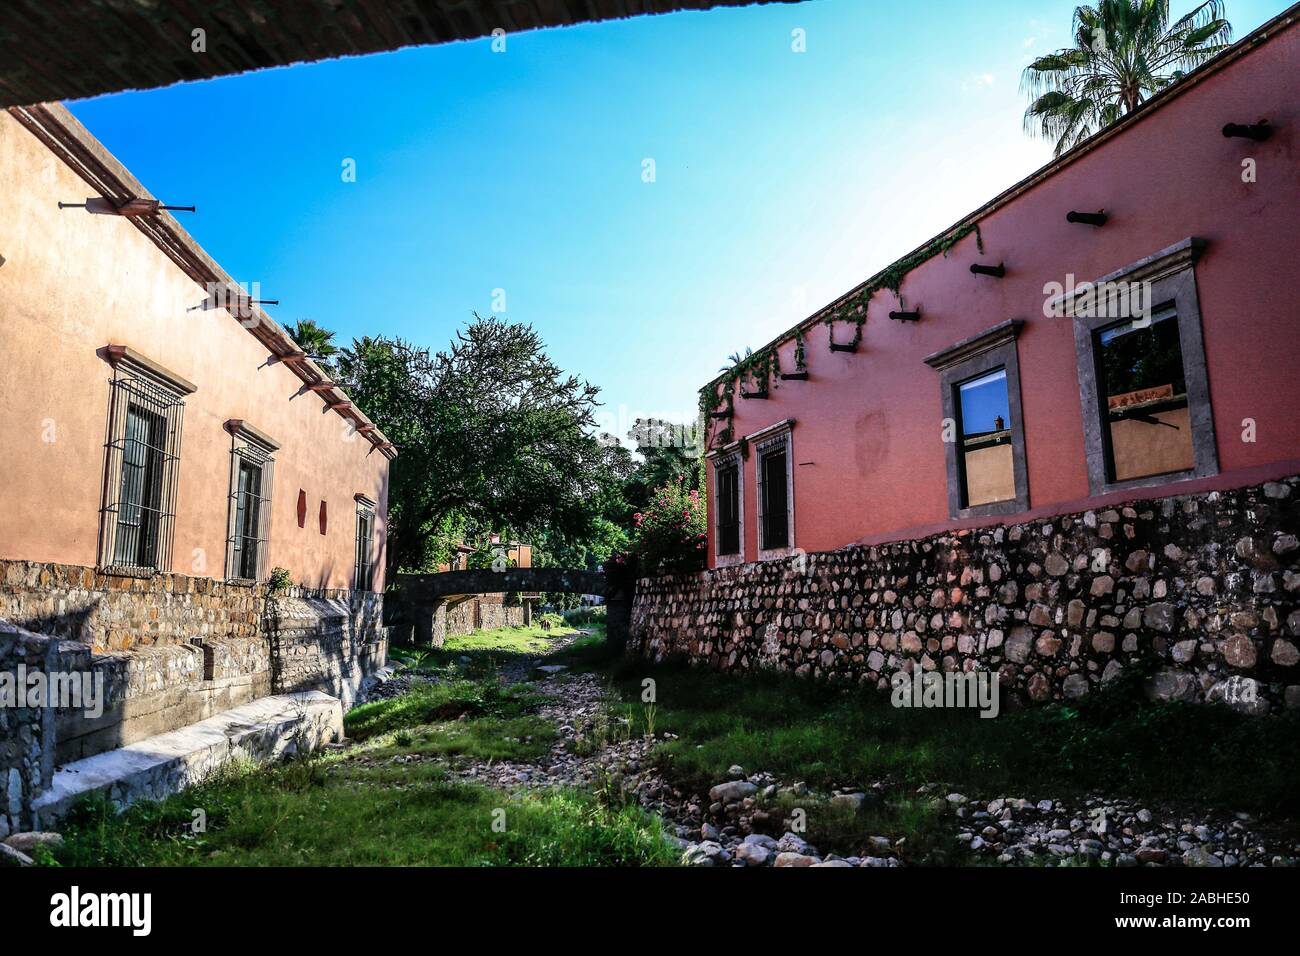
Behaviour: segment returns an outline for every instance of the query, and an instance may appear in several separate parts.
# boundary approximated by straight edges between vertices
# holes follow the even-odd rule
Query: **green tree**
[[[334,333],[323,328],[310,319],[300,319],[287,331],[296,344],[311,358],[323,367],[332,372],[334,359],[341,351],[334,343]]]
[[[530,532],[545,528],[560,541],[577,542],[603,530],[597,521],[620,503],[627,454],[593,435],[597,388],[564,372],[547,357],[541,338],[531,326],[476,315],[445,350],[435,354],[397,339],[363,337],[338,355],[339,374],[348,384],[352,397],[400,450],[390,470],[389,513],[389,569],[432,571],[450,545],[449,532],[471,537],[490,530],[507,531],[527,541]]]
[[[655,489],[684,480],[687,490],[703,491],[702,475],[703,447],[698,421],[685,425],[651,418],[636,420],[629,435],[641,459],[625,480],[623,492],[629,518],[632,511],[645,511]]]
[[[1057,156],[1138,107],[1146,99],[1175,82],[1188,71],[1226,48],[1233,34],[1220,0],[1205,1],[1171,24],[1168,0],[1099,0],[1095,6],[1077,6],[1073,20],[1074,45],[1035,59],[1023,72],[1022,88],[1032,98],[1024,117],[1025,132],[1054,140]]]

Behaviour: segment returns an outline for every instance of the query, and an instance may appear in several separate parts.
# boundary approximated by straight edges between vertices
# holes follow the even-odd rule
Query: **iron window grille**
[[[236,430],[233,439],[229,501],[229,523],[226,567],[229,580],[256,582],[265,575],[270,522],[274,466],[273,449],[242,431]]]
[[[354,584],[355,590],[368,591],[373,590],[373,553],[372,544],[375,519],[375,506],[364,498],[357,498],[357,512],[355,554],[356,574]]]
[[[718,534],[718,554],[723,555],[737,554],[740,550],[739,481],[739,469],[734,464],[717,470]]]
[[[179,457],[178,453],[184,406],[182,394],[119,360],[114,378],[110,382],[110,399],[106,440],[104,493],[101,511],[98,564],[107,573],[143,576],[170,570],[174,532]]]
[[[744,496],[743,459],[738,450],[711,457],[714,495],[714,548],[715,564],[720,567],[744,562]]]
[[[793,485],[791,431],[783,426],[779,431],[754,443],[757,460],[759,555],[759,560],[785,556],[792,553],[794,543],[793,514]]]

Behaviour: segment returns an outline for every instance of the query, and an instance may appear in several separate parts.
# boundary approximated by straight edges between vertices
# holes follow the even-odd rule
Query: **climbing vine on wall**
[[[855,323],[855,333],[850,345],[855,349],[860,344],[869,301],[876,292],[887,289],[898,295],[903,280],[908,273],[935,256],[941,254],[946,257],[953,246],[968,235],[975,233],[978,251],[982,254],[984,250],[980,228],[977,223],[971,223],[956,230],[892,264],[876,276],[872,282],[865,286],[823,319],[829,330],[828,343],[834,343],[834,323],[851,320]]]
[[[848,346],[855,350],[862,339],[869,301],[876,292],[887,289],[898,295],[907,274],[936,255],[946,256],[960,240],[974,233],[979,253],[985,252],[979,223],[968,223],[892,264],[821,320],[828,328],[828,343],[833,344],[835,322],[852,321],[856,330]],[[701,391],[700,408],[707,436],[713,420],[712,415],[726,405],[725,426],[717,432],[718,445],[729,445],[734,439],[734,390],[752,380],[763,393],[780,381],[779,348],[783,340],[778,340],[758,350],[727,369],[719,379]],[[806,357],[801,329],[795,333],[795,371],[806,371]],[[741,447],[742,454],[747,454],[747,447]]]

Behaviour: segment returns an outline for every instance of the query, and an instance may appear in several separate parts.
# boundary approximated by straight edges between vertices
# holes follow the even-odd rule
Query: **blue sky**
[[[735,349],[757,347],[1050,159],[1050,146],[1023,135],[1019,73],[1031,57],[1066,43],[1074,3],[1057,0],[1003,0],[995,5],[814,0],[806,3],[676,14],[508,36],[503,54],[484,40],[292,67],[68,104],[77,116],[164,202],[199,206],[197,215],[178,214],[191,233],[238,280],[283,303],[268,310],[284,325],[308,317],[348,339],[386,333],[440,349],[472,314],[494,312],[494,290],[505,290],[504,316],[536,325],[559,364],[603,388],[603,426],[624,431],[632,418],[653,414],[684,420],[694,412],[697,391]],[[1286,7],[1283,0],[1229,0],[1227,10],[1238,38]],[[344,160],[355,160],[356,182],[343,182]],[[796,29],[806,35],[806,53],[791,50]],[[654,160],[654,182],[643,182],[644,160]],[[1174,0],[1175,16],[1191,4]]]

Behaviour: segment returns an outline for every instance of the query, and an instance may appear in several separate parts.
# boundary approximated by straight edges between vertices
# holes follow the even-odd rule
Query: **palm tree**
[[[739,351],[731,353],[727,358],[728,364],[720,367],[719,370],[724,372],[740,364],[753,355],[753,348],[747,346],[743,355]]]
[[[313,360],[325,366],[332,365],[332,357],[338,354],[339,350],[333,343],[334,333],[325,329],[309,319],[300,319],[288,331],[291,337],[304,352]]]
[[[1025,132],[1055,139],[1057,156],[1136,108],[1147,99],[1227,47],[1233,34],[1221,0],[1206,0],[1170,25],[1169,0],[1097,0],[1096,6],[1077,6],[1073,20],[1074,45],[1038,58],[1024,70],[1021,88],[1033,98],[1024,115]]]

